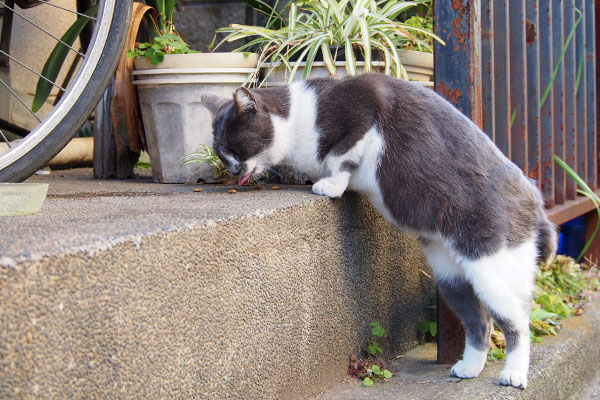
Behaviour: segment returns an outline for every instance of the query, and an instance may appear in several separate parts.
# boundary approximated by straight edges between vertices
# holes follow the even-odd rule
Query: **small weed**
[[[437,312],[437,290],[432,290],[426,295],[424,299],[425,309],[425,320],[417,322],[417,329],[420,334],[423,335],[425,342],[434,342],[437,335],[438,328],[436,316]]]
[[[385,331],[379,322],[375,321],[370,323],[371,331],[374,336],[379,338],[385,336]],[[383,351],[379,344],[376,340],[373,339],[369,341],[368,350],[371,355],[375,356],[379,353],[382,353]]]
[[[375,338],[380,338],[385,336],[386,332],[379,322],[375,321],[368,324],[371,328],[371,332],[374,338],[368,341],[366,357],[360,358],[354,355],[350,355],[349,375],[363,380],[363,386],[368,387],[372,386],[377,380],[384,381],[392,377],[393,374],[385,368],[383,361],[378,358],[377,354],[383,353],[383,349]]]
[[[426,338],[429,342],[430,338],[431,340],[436,337],[437,333],[437,321],[419,321],[417,324],[417,328],[420,333],[426,336]]]
[[[389,370],[385,369],[382,370],[378,365],[372,365],[370,370],[371,372],[371,377],[365,377],[363,381],[363,386],[368,387],[372,386],[376,380],[382,380],[384,381],[392,377],[392,373]]]
[[[488,360],[491,361],[500,361],[505,359],[506,357],[505,350],[501,348],[497,348],[495,349],[491,349],[488,353]]]

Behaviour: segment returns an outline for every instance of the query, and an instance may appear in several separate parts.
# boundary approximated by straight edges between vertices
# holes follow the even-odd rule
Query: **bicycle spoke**
[[[46,4],[53,7],[75,14],[79,16],[87,18],[93,21],[97,21],[97,18],[90,16],[84,14],[79,12],[75,11],[69,9],[52,3],[46,0],[37,0],[37,2]]]
[[[12,149],[12,147],[10,143],[2,131],[0,129],[0,134],[4,140],[7,144],[10,150],[11,147]]]
[[[36,27],[40,30],[45,33],[49,36],[66,46],[71,50],[76,53],[85,58],[85,55],[81,53],[60,39],[55,36],[51,33],[34,22],[20,13],[16,11],[15,10],[15,9],[8,6],[4,3],[0,1],[0,6],[2,6],[11,11],[23,19]]]
[[[66,91],[66,89],[52,81],[23,63],[8,54],[0,49],[0,54],[2,54],[6,56],[28,70],[36,75],[41,78],[47,81],[62,91]]]
[[[0,83],[20,102],[41,124],[41,120],[30,107],[28,107],[20,97],[7,85],[4,81],[0,79]]]

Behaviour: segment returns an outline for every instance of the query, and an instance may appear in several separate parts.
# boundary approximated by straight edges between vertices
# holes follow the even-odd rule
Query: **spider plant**
[[[275,5],[265,26],[251,26],[235,24],[217,31],[228,34],[219,44],[245,39],[252,40],[235,50],[242,51],[258,48],[260,55],[258,69],[266,63],[269,63],[265,78],[274,71],[285,68],[289,71],[289,82],[293,80],[302,63],[304,67],[303,79],[307,79],[318,53],[332,76],[336,76],[336,61],[344,54],[347,74],[352,76],[357,74],[357,54],[364,58],[364,72],[371,72],[377,54],[383,62],[383,73],[406,79],[408,74],[402,65],[399,50],[405,48],[408,43],[415,43],[418,48],[432,49],[430,45],[425,39],[429,37],[444,43],[429,29],[397,20],[399,16],[405,15],[406,11],[426,1],[370,0],[298,0],[288,2],[280,13]],[[274,27],[273,21],[281,21],[281,28]],[[281,17],[287,13],[287,18]]]

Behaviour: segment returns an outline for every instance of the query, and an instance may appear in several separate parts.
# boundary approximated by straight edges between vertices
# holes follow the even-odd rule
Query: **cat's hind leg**
[[[476,294],[483,302],[496,322],[503,331],[507,342],[507,356],[505,366],[500,375],[500,382],[505,385],[509,385],[523,389],[527,386],[527,375],[529,366],[530,344],[529,321],[536,263],[536,248],[534,239],[530,239],[518,245],[504,248],[492,255],[483,257],[475,261],[469,260],[463,260],[462,265],[466,278],[471,284]]]
[[[492,318],[487,309],[481,302],[475,294],[471,285],[465,280],[457,280],[450,282],[438,282],[438,291],[460,319],[464,328],[466,335],[465,347],[462,359],[455,364],[451,369],[452,375],[462,378],[473,378],[479,375],[485,364],[490,346],[491,338]]]
[[[438,282],[438,290],[449,306],[454,311],[461,321],[466,333],[466,339],[465,348],[462,359],[452,367],[452,374],[461,378],[473,378],[479,375],[484,366],[490,345],[491,337],[492,318],[487,309],[476,295],[471,285],[466,279],[459,264],[451,253],[447,249],[442,242],[426,242],[424,249],[430,264]]]

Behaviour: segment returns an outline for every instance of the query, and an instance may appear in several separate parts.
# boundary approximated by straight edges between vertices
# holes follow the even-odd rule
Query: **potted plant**
[[[146,15],[152,40],[147,43],[139,43],[128,52],[128,57],[135,60],[135,69],[133,73],[133,84],[137,90],[144,129],[145,143],[150,159],[154,181],[165,183],[181,183],[202,180],[209,182],[215,178],[209,165],[194,163],[181,167],[180,157],[195,151],[200,144],[212,145],[211,115],[200,102],[201,95],[206,92],[229,96],[241,85],[248,81],[248,77],[254,72],[259,55],[251,53],[203,53],[192,51],[175,29],[173,22],[173,11],[177,0],[146,0],[147,4],[156,11]]]
[[[408,2],[393,0],[384,1],[368,0],[303,0],[289,2],[281,12],[273,11],[265,26],[232,25],[217,31],[229,34],[220,43],[249,39],[238,51],[258,48],[260,52],[258,67],[264,69],[264,79],[269,84],[288,83],[300,76],[304,78],[327,75],[338,77],[376,70],[399,78],[431,81],[433,71],[432,40],[442,41],[432,33],[432,24],[429,1]],[[425,16],[420,16],[409,10],[425,6]],[[284,21],[275,27],[273,21]],[[287,12],[287,19],[281,16]]]

